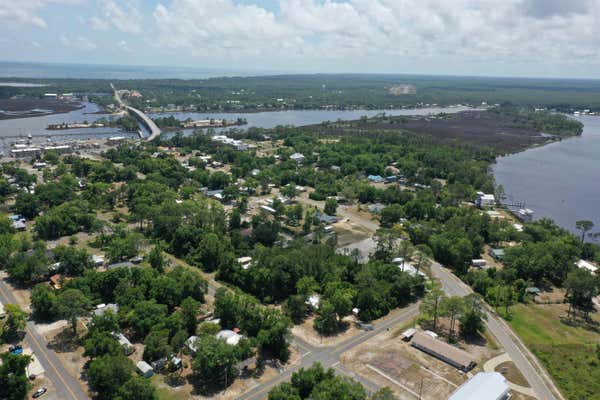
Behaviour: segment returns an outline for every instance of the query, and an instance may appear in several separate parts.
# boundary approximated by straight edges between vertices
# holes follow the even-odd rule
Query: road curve
[[[563,399],[562,395],[546,371],[536,358],[522,342],[518,336],[513,332],[508,325],[488,309],[486,323],[489,330],[498,341],[529,383],[536,394],[536,397],[540,400],[550,400]],[[472,293],[472,289],[463,282],[451,272],[435,261],[431,267],[432,274],[441,282],[443,291],[450,296],[465,296]]]
[[[45,370],[44,375],[51,381],[56,390],[57,397],[62,400],[85,400],[90,399],[82,389],[78,381],[69,374],[54,351],[48,348],[44,338],[37,331],[35,325],[32,321],[28,321],[25,329],[26,333],[24,341],[33,351],[38,360]],[[0,279],[0,300],[5,304],[17,304],[10,287],[5,283],[3,279]]]
[[[119,92],[112,83],[110,84],[112,91],[113,89],[115,99],[121,108],[126,109],[130,115],[134,116],[139,121],[150,131],[150,135],[146,139],[146,141],[151,141],[159,137],[161,133],[160,129],[150,117],[140,110],[133,107],[127,105],[123,100]]]

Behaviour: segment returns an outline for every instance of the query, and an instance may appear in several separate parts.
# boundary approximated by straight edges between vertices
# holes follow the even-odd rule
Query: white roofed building
[[[510,398],[509,387],[505,378],[503,375],[497,372],[480,372],[462,385],[451,394],[448,400],[505,400]]]

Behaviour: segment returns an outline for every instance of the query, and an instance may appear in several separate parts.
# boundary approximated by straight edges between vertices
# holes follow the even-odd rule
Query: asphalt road
[[[487,327],[507,353],[529,383],[536,394],[536,397],[540,400],[547,400],[564,399],[545,370],[522,342],[512,331],[501,318],[497,317],[494,313],[488,309],[487,314]],[[472,293],[472,289],[464,283],[447,269],[443,267],[438,263],[433,263],[431,270],[433,275],[441,282],[443,291],[450,296],[465,296]]]
[[[260,400],[266,398],[270,390],[275,386],[283,382],[289,381],[292,374],[301,368],[308,368],[317,362],[321,363],[324,368],[333,368],[336,373],[349,376],[359,381],[368,391],[373,392],[379,389],[379,386],[359,375],[353,373],[340,364],[340,358],[342,354],[390,328],[408,321],[418,315],[418,304],[413,304],[396,312],[374,325],[373,331],[364,331],[359,334],[348,339],[335,346],[327,347],[315,347],[295,337],[292,342],[301,352],[303,356],[299,364],[285,370],[278,376],[247,391],[237,399],[242,400]]]
[[[45,375],[53,384],[56,389],[56,394],[59,399],[72,400],[85,400],[89,398],[79,385],[78,381],[69,374],[54,351],[48,348],[44,338],[38,333],[33,322],[27,321],[26,334],[24,341],[33,351],[35,355],[45,370]],[[17,304],[9,286],[4,281],[0,279],[0,300],[4,304]]]

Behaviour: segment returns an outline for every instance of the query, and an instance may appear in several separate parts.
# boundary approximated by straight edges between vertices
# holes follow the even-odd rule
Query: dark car
[[[47,388],[45,387],[43,387],[39,389],[33,394],[32,398],[38,398],[45,394],[47,392]]]

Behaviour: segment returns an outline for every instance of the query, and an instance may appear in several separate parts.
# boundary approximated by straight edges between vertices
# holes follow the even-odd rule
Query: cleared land
[[[567,399],[600,399],[600,370],[598,366],[600,362],[597,349],[600,339],[598,318],[596,317],[588,324],[570,324],[566,319],[567,305],[525,305],[519,304],[513,308],[513,316],[509,323],[533,352],[545,366]]]

